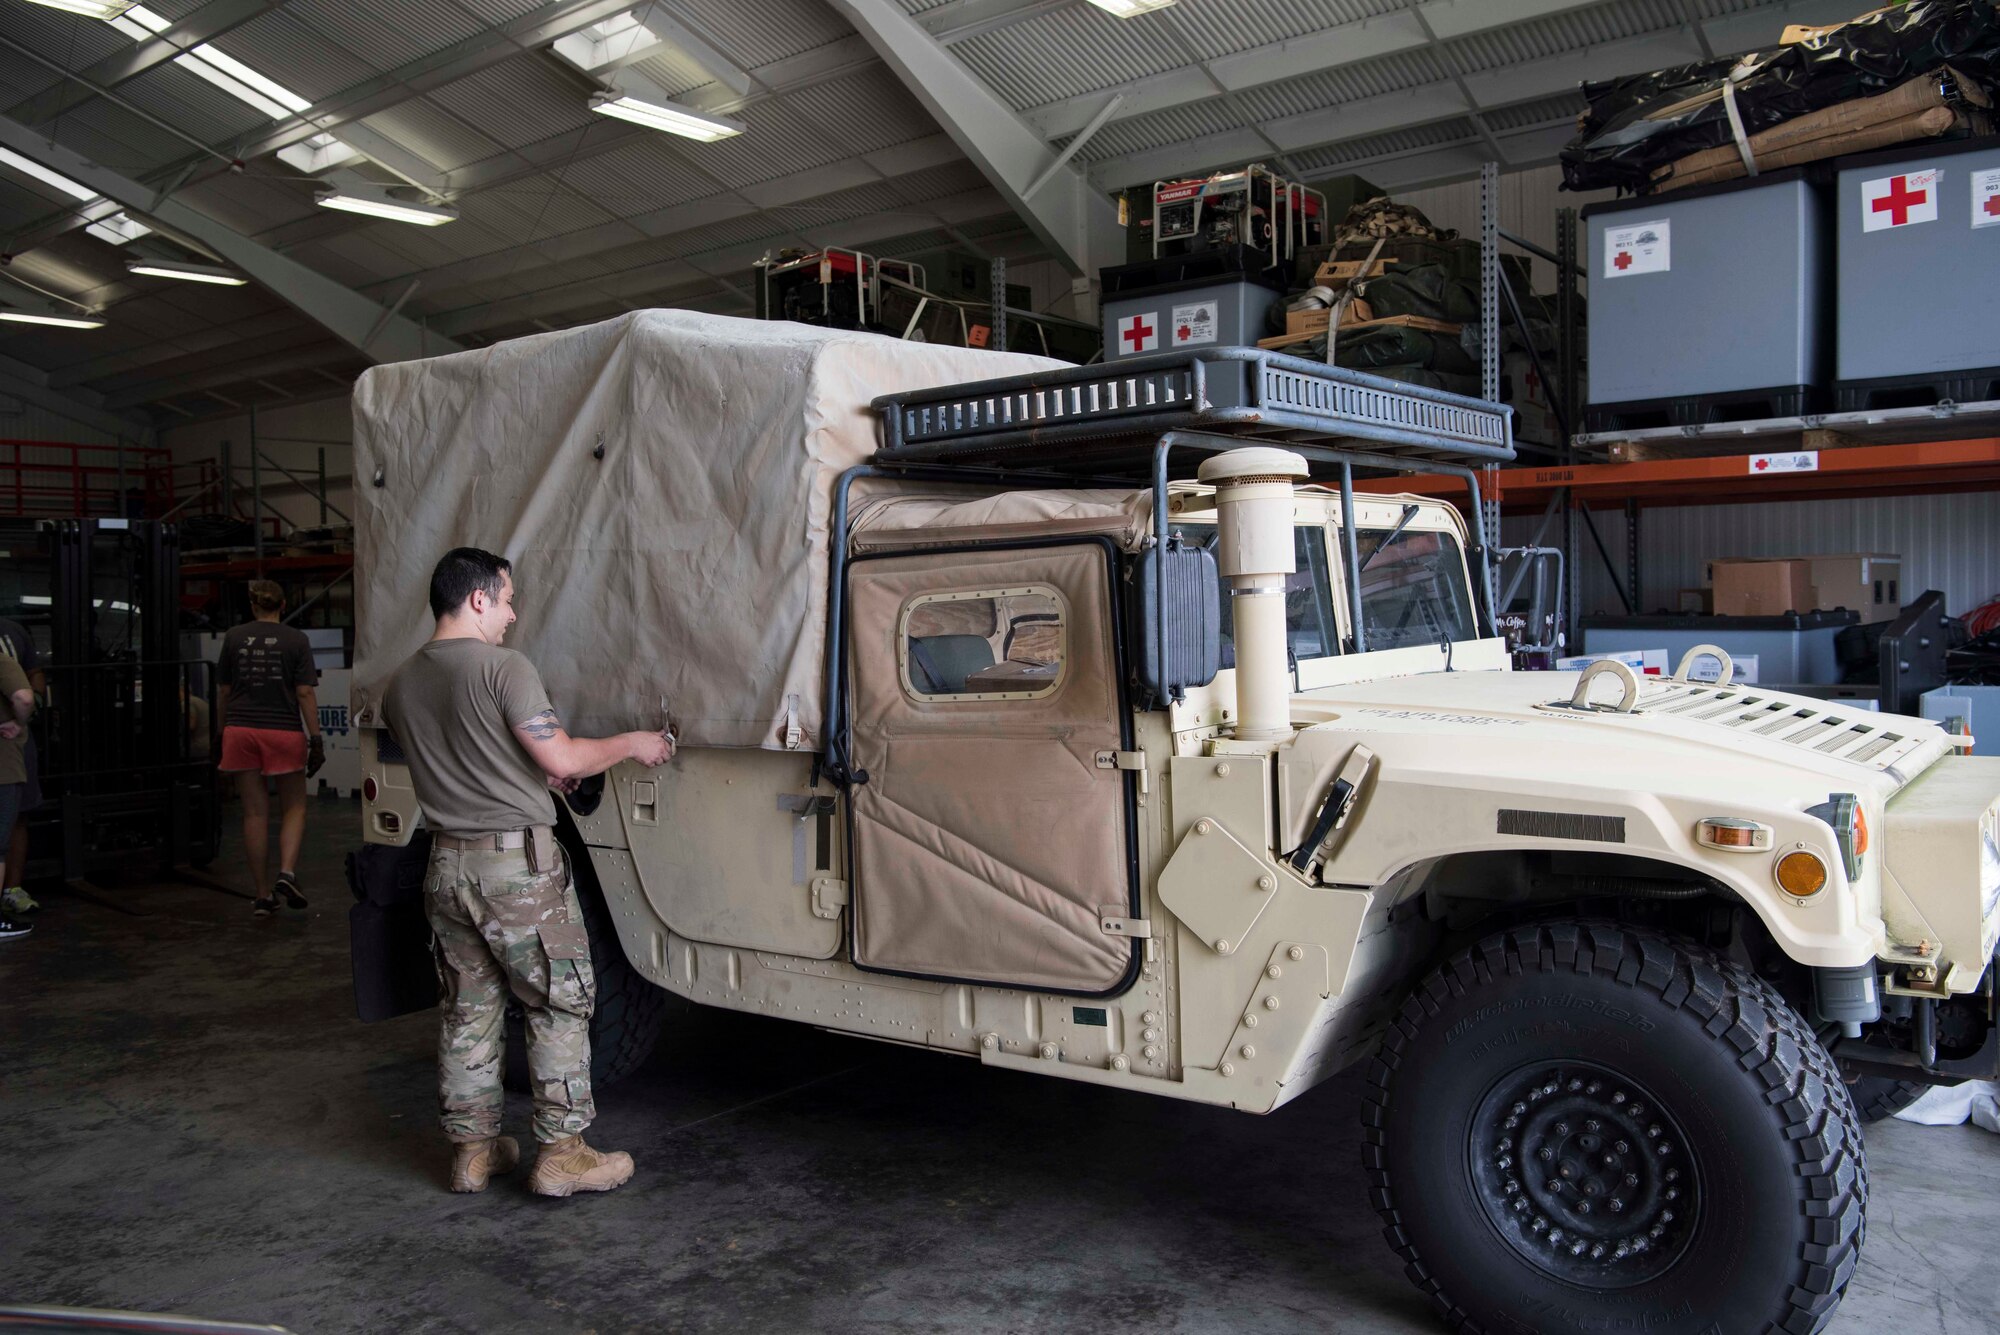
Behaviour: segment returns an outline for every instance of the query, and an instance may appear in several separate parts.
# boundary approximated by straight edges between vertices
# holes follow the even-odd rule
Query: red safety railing
[[[37,440],[0,439],[0,515],[42,518],[125,517],[157,517],[173,505],[174,483],[170,452],[164,448],[86,444]]]

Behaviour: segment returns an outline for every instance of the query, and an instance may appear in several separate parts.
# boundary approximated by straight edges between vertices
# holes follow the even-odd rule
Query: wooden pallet
[[[1345,334],[1372,327],[1402,327],[1455,336],[1462,332],[1463,325],[1414,315],[1400,315],[1344,324],[1340,328],[1340,334]],[[1262,339],[1256,345],[1262,349],[1274,349],[1320,337],[1325,331],[1325,321],[1321,320],[1317,327]]]
[[[1803,416],[1687,427],[1662,427],[1635,431],[1590,433],[1575,437],[1576,448],[1590,456],[1617,463],[1717,457],[1798,450],[1814,451],[2000,434],[2000,401],[1957,405],[1949,410],[1926,407]]]
[[[1394,256],[1370,262],[1366,260],[1330,261],[1321,264],[1315,272],[1313,281],[1314,285],[1334,286],[1347,283],[1363,276],[1363,269],[1367,270],[1367,277],[1381,276],[1388,266],[1399,262]]]

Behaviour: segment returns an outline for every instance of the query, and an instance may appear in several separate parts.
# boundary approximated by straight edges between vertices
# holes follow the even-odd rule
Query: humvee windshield
[[[1405,529],[1401,532],[1362,529],[1356,532],[1367,645],[1370,650],[1437,644],[1443,640],[1457,641],[1476,638],[1463,560],[1457,539],[1449,533],[1433,530]]]
[[[1463,557],[1456,537],[1446,532],[1417,529],[1361,529],[1356,532],[1368,649],[1400,648],[1476,638]],[[1295,662],[1342,653],[1334,609],[1327,529],[1320,525],[1294,526],[1296,572],[1287,578],[1287,639]],[[1171,532],[1189,545],[1213,550],[1220,537],[1213,523],[1173,524]],[[1235,666],[1229,590],[1221,592],[1222,667]]]

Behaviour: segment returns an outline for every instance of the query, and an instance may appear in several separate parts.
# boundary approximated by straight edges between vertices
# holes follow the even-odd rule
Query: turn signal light
[[[1852,832],[1853,853],[1857,858],[1869,850],[1869,833],[1863,809],[1857,801],[1853,812],[1852,823]]]
[[[1771,827],[1754,821],[1739,818],[1711,817],[1697,822],[1695,829],[1696,841],[1702,845],[1726,851],[1748,851],[1769,850],[1773,845],[1773,831]]]
[[[1810,898],[1824,889],[1828,881],[1827,867],[1820,857],[1809,851],[1797,850],[1781,856],[1776,865],[1775,874],[1780,887],[1788,894],[1799,899]]]
[[[364,779],[363,788],[363,796],[366,801],[372,803],[376,800],[379,790],[375,777],[369,776]]]

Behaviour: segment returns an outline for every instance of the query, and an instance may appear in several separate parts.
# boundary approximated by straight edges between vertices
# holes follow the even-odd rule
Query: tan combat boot
[[[540,1195],[565,1197],[579,1191],[596,1192],[612,1190],[629,1180],[634,1172],[633,1158],[625,1152],[604,1153],[587,1146],[579,1135],[542,1145],[528,1184],[531,1191]]]
[[[505,1174],[518,1164],[520,1157],[518,1142],[512,1137],[502,1136],[482,1141],[455,1144],[450,1183],[452,1192],[473,1193],[484,1191],[492,1174]]]

